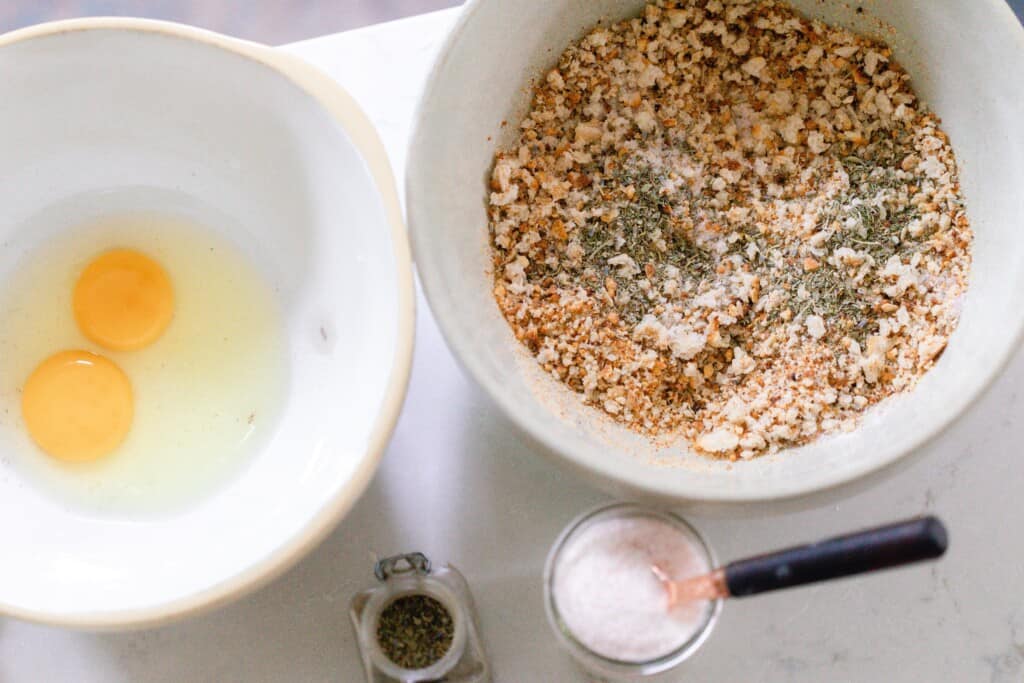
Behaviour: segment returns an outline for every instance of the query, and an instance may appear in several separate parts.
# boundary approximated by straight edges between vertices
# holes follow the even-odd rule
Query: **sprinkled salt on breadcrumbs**
[[[823,433],[852,429],[866,408],[895,393],[908,390],[937,360],[957,322],[959,300],[967,285],[972,236],[959,187],[956,158],[938,119],[917,99],[887,46],[801,16],[778,1],[662,1],[647,6],[641,17],[598,28],[563,53],[556,67],[539,82],[516,145],[497,153],[490,185],[489,211],[495,269],[494,296],[518,339],[529,348],[543,368],[616,420],[647,435],[682,434],[702,453],[744,459],[809,441]]]

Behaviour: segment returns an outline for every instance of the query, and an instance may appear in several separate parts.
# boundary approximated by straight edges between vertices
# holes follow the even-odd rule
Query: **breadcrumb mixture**
[[[595,29],[566,52],[538,86],[516,145],[497,154],[490,184],[489,211],[495,269],[494,296],[518,339],[528,347],[544,369],[621,423],[649,435],[682,434],[705,455],[745,459],[809,441],[823,433],[852,429],[866,408],[897,392],[909,390],[939,357],[957,323],[959,300],[967,285],[972,235],[960,192],[955,155],[936,118],[918,101],[887,46],[802,16],[777,1],[663,0],[647,6],[642,17]]]

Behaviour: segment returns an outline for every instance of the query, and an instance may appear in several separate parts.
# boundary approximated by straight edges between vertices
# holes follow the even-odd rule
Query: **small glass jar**
[[[435,569],[423,553],[410,553],[380,560],[373,569],[379,584],[357,594],[351,600],[350,612],[368,683],[427,683],[441,681],[448,683],[490,683],[491,676],[479,632],[474,603],[467,583],[462,575],[450,565]],[[398,665],[385,654],[378,640],[378,631],[381,615],[391,604],[407,596],[424,596],[439,601],[451,618],[452,639],[448,650],[442,657],[425,668],[407,669]]]
[[[628,503],[616,503],[601,506],[581,515],[568,525],[555,542],[547,558],[544,573],[544,600],[549,623],[563,649],[567,651],[584,672],[608,683],[653,677],[674,670],[694,654],[710,635],[721,611],[722,600],[713,601],[704,612],[702,622],[687,641],[675,649],[655,659],[640,662],[624,661],[609,658],[593,651],[577,639],[560,616],[554,593],[554,573],[561,554],[581,532],[598,522],[633,517],[649,517],[668,524],[682,533],[706,562],[709,570],[718,565],[712,549],[697,530],[677,515]]]

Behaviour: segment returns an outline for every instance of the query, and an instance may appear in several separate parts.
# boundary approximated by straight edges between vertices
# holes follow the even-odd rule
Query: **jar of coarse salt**
[[[561,645],[586,673],[604,681],[623,681],[660,676],[677,668],[693,654],[710,635],[721,609],[721,601],[701,601],[682,604],[669,611],[666,592],[652,571],[654,565],[677,580],[707,573],[717,566],[712,550],[699,533],[683,519],[670,513],[625,503],[602,506],[578,517],[560,535],[548,556],[544,577],[544,595],[548,619]]]

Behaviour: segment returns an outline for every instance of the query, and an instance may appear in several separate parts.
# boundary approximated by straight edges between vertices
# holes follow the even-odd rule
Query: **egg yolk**
[[[35,369],[26,382],[22,396],[22,412],[29,433],[40,448],[50,455],[61,460],[81,462],[94,460],[111,452],[123,441],[131,426],[134,412],[132,387],[128,378],[118,366],[107,358],[85,351],[74,350],[60,352],[48,358]]]
[[[162,267],[148,256],[136,251],[116,248],[101,255],[89,263],[79,278],[73,293],[73,308],[76,321],[83,334],[92,341],[106,348],[121,351],[138,350],[156,341],[171,322],[174,309],[174,294],[170,279]]]

